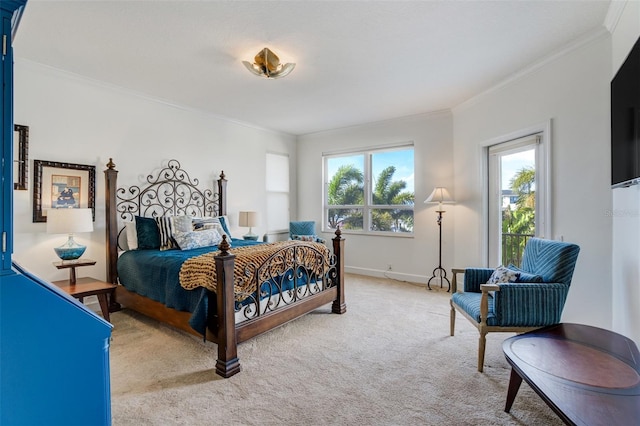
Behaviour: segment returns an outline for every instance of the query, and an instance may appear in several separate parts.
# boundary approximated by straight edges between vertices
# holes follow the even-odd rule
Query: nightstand
[[[94,265],[96,261],[88,259],[80,259],[72,261],[53,262],[58,269],[70,269],[70,279],[55,281],[52,283],[71,296],[83,302],[84,297],[93,296],[97,296],[101,311],[105,320],[110,321],[110,316],[108,312],[118,310],[119,306],[113,302],[113,296],[116,285],[95,279],[90,277],[76,278],[75,267]]]

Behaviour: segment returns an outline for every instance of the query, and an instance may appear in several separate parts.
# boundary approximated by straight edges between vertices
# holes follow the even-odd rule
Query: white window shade
[[[290,195],[289,168],[289,156],[282,154],[266,153],[266,175],[265,179],[266,187],[266,200],[267,204],[266,221],[267,232],[271,232],[275,231],[288,229],[290,217],[289,212]]]

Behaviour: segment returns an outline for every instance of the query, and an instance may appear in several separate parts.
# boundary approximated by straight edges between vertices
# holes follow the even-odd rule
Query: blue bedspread
[[[203,288],[192,290],[186,290],[179,285],[179,274],[182,264],[186,259],[206,253],[218,250],[217,246],[189,250],[133,250],[125,252],[119,257],[117,266],[120,283],[129,290],[136,293],[162,303],[176,310],[189,312],[193,314],[190,323],[193,328],[201,334],[205,332],[208,313],[210,292]],[[237,239],[231,239],[232,248],[258,244],[261,242]]]

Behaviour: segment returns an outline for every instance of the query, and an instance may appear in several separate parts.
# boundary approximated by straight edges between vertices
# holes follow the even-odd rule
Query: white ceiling
[[[129,89],[165,101],[247,124],[296,135],[450,108],[494,86],[507,77],[581,37],[602,28],[611,1],[443,1],[161,1],[29,0],[14,44],[15,56]],[[269,47],[285,62],[298,63],[290,76],[276,80],[261,79],[248,72],[240,61],[251,60],[262,47]]]

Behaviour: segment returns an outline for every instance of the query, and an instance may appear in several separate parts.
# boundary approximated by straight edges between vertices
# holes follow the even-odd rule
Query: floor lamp
[[[428,281],[427,286],[430,291],[431,289],[430,284],[437,276],[440,280],[440,286],[442,289],[444,279],[448,284],[448,292],[450,289],[451,285],[447,275],[446,271],[442,266],[442,220],[444,211],[442,207],[442,203],[453,203],[454,201],[447,189],[443,187],[436,187],[425,201],[425,203],[438,203],[437,218],[437,222],[439,230],[439,259],[438,266],[433,271],[432,275]]]

